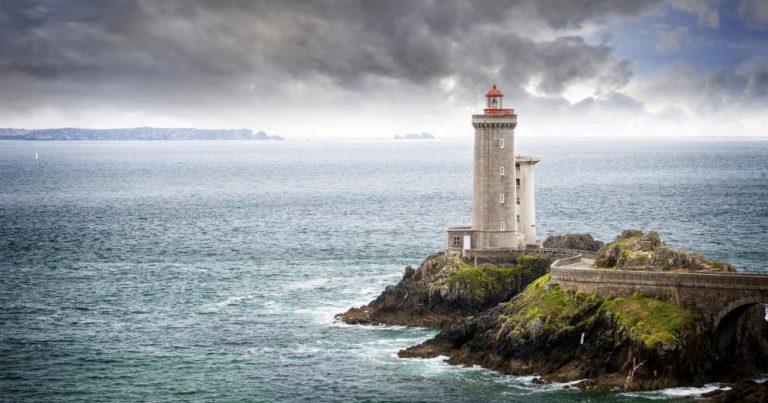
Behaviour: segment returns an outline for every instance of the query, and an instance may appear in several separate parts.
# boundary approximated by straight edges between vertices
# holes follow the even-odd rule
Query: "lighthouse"
[[[540,159],[529,156],[516,156],[514,130],[517,125],[517,116],[514,109],[504,108],[503,101],[504,95],[495,84],[486,94],[485,107],[482,114],[472,116],[472,125],[474,129],[474,152],[472,214],[472,226],[449,228],[446,234],[446,249],[448,253],[461,254],[469,250],[522,249],[539,246],[536,236],[534,185],[533,167]]]

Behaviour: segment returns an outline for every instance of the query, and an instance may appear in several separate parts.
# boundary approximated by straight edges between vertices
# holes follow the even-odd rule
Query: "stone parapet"
[[[615,297],[640,292],[648,296],[671,301],[700,312],[717,327],[721,320],[733,311],[759,303],[768,303],[768,275],[740,273],[697,273],[663,272],[578,268],[568,267],[574,262],[563,259],[550,266],[551,281],[562,289],[571,291],[596,294],[602,297]],[[576,257],[566,258],[576,260]]]

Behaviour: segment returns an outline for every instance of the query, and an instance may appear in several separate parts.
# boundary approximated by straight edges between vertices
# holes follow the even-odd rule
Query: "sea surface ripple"
[[[554,385],[533,385],[530,377],[511,377],[478,368],[452,367],[440,360],[403,360],[395,352],[435,335],[434,329],[351,326],[334,323],[333,314],[372,300],[384,287],[398,281],[405,265],[417,265],[424,257],[442,248],[444,227],[471,222],[471,141],[225,142],[26,142],[0,141],[0,400],[15,401],[435,401],[642,401],[672,398],[713,388],[610,395],[586,395]],[[683,139],[612,140],[608,139],[520,139],[517,152],[542,157],[536,169],[538,235],[583,231],[609,241],[625,228],[656,229],[670,244],[728,261],[745,271],[768,272],[768,142],[763,140]]]

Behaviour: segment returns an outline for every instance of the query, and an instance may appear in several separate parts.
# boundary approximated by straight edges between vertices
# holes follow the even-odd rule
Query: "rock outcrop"
[[[550,236],[546,238],[543,244],[543,248],[572,249],[597,252],[605,243],[594,239],[591,234],[585,233],[576,233],[574,234],[567,234]]]
[[[762,311],[758,309],[742,318],[736,348],[727,353],[715,351],[712,332],[699,319],[699,314],[669,302],[637,295],[605,299],[592,295],[569,293],[548,282],[548,276],[544,276],[533,283],[522,293],[511,300],[445,330],[429,341],[399,352],[400,357],[434,357],[445,354],[451,364],[478,365],[514,375],[539,374],[543,381],[567,382],[581,380],[577,387],[605,391],[651,389],[698,384],[715,381],[733,381],[754,375],[768,366],[768,349],[765,344],[767,333]]]
[[[408,266],[401,281],[396,285],[388,286],[377,299],[367,305],[336,315],[337,319],[350,324],[382,324],[445,328],[454,324],[459,320],[475,315],[508,300],[523,290],[532,281],[546,272],[552,259],[536,256],[522,255],[499,261],[478,264],[477,266],[458,257],[441,254],[437,254],[427,258],[417,269]]]
[[[398,352],[400,357],[427,357],[446,356],[451,364],[477,365],[515,375],[539,374],[539,382],[578,382],[577,387],[605,391],[655,389],[669,387],[698,385],[711,382],[740,382],[768,369],[768,328],[763,304],[744,310],[724,337],[700,312],[686,308],[671,296],[643,294],[641,284],[629,295],[584,293],[566,290],[549,281],[548,269],[552,259],[511,251],[502,255],[497,253],[494,261],[437,254],[429,257],[416,269],[408,266],[399,284],[387,287],[378,298],[365,306],[337,315],[338,319],[351,324],[385,324],[443,328],[435,338]],[[707,271],[716,270],[734,271],[730,264],[710,261],[697,254],[668,247],[655,232],[626,230],[614,241],[600,248],[595,270],[606,269]],[[595,241],[588,236],[570,235],[551,240],[548,246],[566,249],[590,249]],[[765,392],[760,385],[745,394],[719,394],[712,399],[761,399]]]
[[[728,263],[709,260],[698,254],[692,252],[672,248],[666,245],[655,231],[644,233],[639,230],[626,230],[613,241],[600,248],[594,265],[599,268],[611,268],[631,270],[680,271],[694,272],[699,271],[713,271],[736,272],[735,268]]]
[[[763,403],[768,402],[768,382],[765,381],[761,383],[750,381],[746,381],[732,385],[726,390],[721,389],[704,395],[705,398],[709,398],[707,401],[711,403]]]

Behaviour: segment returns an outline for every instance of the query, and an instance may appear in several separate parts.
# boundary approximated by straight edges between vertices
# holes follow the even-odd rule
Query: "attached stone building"
[[[539,158],[528,156],[515,156],[514,130],[517,124],[517,116],[513,109],[503,109],[503,94],[494,86],[486,95],[486,106],[482,115],[472,115],[472,124],[475,130],[474,145],[474,156],[472,226],[449,228],[446,233],[446,249],[448,253],[459,254],[466,250],[501,249],[522,249],[541,246],[536,237],[534,178],[534,165],[539,162]]]

